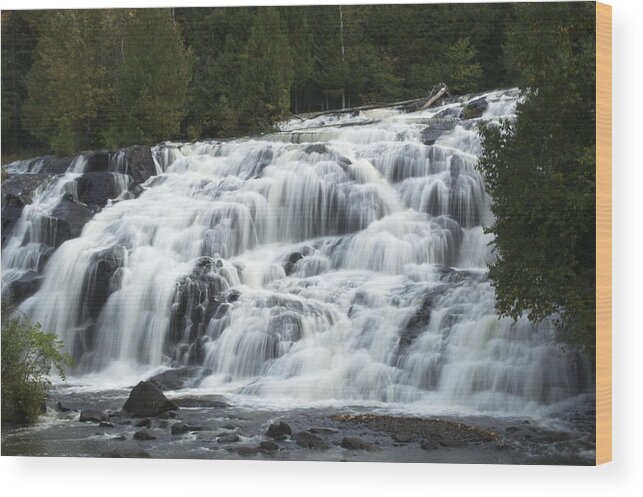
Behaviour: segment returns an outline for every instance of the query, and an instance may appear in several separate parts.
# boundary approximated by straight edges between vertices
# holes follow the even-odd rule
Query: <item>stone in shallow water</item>
[[[344,437],[341,443],[341,447],[350,450],[361,450],[368,449],[371,445],[356,437]]]
[[[107,420],[107,416],[104,412],[92,409],[85,409],[81,411],[79,422],[92,422],[99,423]]]
[[[151,455],[147,451],[137,449],[127,450],[114,449],[103,453],[101,455],[102,458],[151,458]]]
[[[275,423],[270,425],[266,434],[268,437],[276,439],[285,439],[287,436],[292,434],[292,429],[287,423],[283,422]]]
[[[190,431],[188,426],[186,424],[180,423],[176,423],[172,425],[171,430],[172,435],[179,435],[184,434]]]
[[[133,435],[133,439],[144,441],[152,440],[156,440],[158,438],[157,437],[147,430],[141,430],[137,432]]]
[[[269,441],[264,441],[260,443],[259,448],[259,449],[263,451],[270,452],[278,451],[279,447],[275,442]]]
[[[123,407],[123,410],[133,417],[145,417],[156,416],[167,411],[175,411],[180,408],[166,397],[160,389],[150,382],[142,381],[132,389],[129,397]]]
[[[309,449],[314,449],[323,450],[328,448],[328,445],[319,437],[311,433],[305,432],[299,432],[292,435],[292,439],[300,446]]]
[[[234,443],[239,441],[240,439],[239,435],[236,433],[226,433],[218,436],[217,441],[219,443]]]

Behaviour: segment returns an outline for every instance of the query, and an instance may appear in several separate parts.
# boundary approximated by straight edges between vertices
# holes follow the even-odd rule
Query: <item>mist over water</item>
[[[281,132],[252,139],[188,144],[161,144],[153,150],[157,174],[149,179],[138,198],[119,198],[105,206],[85,226],[80,237],[65,242],[48,255],[42,287],[19,308],[46,330],[57,332],[77,362],[72,375],[94,381],[102,375],[112,384],[130,385],[141,379],[140,372],[184,365],[198,365],[210,370],[199,391],[236,394],[250,401],[308,405],[315,402],[390,403],[410,411],[526,414],[553,411],[589,394],[594,380],[581,353],[556,341],[552,323],[533,324],[526,319],[498,319],[494,310],[494,291],[487,277],[487,265],[493,256],[484,227],[491,222],[490,201],[476,165],[481,149],[474,121],[443,117],[461,109],[466,101],[413,113],[385,110],[283,123]],[[80,155],[63,175],[48,184],[25,209],[2,254],[3,286],[28,270],[40,270],[39,255],[54,246],[45,219],[64,194],[74,195],[74,178],[84,171]],[[519,95],[516,89],[486,93],[488,107],[480,119],[487,121],[512,117]],[[452,122],[429,146],[423,136],[425,128]],[[117,177],[127,169],[116,154],[110,167]],[[39,165],[25,162],[15,165],[16,172],[35,172]],[[126,176],[121,176],[120,192],[128,190]]]

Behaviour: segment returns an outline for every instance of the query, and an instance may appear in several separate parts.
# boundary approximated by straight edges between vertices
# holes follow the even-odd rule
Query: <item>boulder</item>
[[[104,428],[112,428],[115,426],[110,422],[106,421],[102,421],[99,423],[99,427]]]
[[[308,432],[298,432],[293,434],[291,438],[300,446],[309,449],[314,449],[323,450],[328,448],[328,445],[318,436]]]
[[[153,417],[167,411],[175,411],[180,408],[166,397],[160,389],[150,382],[142,381],[132,389],[129,397],[123,407],[123,410],[133,417]]]
[[[140,421],[135,424],[136,427],[145,428],[150,428],[151,426],[151,419],[147,418]]]
[[[284,439],[288,436],[292,434],[291,427],[287,423],[283,422],[275,423],[270,425],[267,431],[266,435],[271,438],[276,439]]]
[[[425,440],[421,443],[420,447],[424,450],[428,451],[432,450],[436,450],[440,447],[438,443],[434,441],[429,439],[430,440]]]
[[[107,416],[105,412],[92,409],[85,409],[81,411],[79,421],[82,422],[92,422],[99,423],[103,421],[107,421]]]
[[[134,433],[133,438],[137,440],[144,441],[154,440],[158,438],[148,430],[141,430]]]

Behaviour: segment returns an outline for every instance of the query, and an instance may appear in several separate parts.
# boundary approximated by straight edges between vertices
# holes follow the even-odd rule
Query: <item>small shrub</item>
[[[42,412],[50,382],[48,376],[53,366],[64,379],[63,366],[71,364],[71,357],[62,351],[63,344],[55,334],[42,332],[40,324],[33,324],[23,315],[3,320],[1,331],[1,410],[3,423],[34,423]],[[8,313],[3,304],[3,313],[6,317]]]

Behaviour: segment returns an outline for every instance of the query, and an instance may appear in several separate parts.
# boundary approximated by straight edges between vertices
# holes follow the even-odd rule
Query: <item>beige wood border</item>
[[[612,166],[612,7],[596,2],[596,9],[596,307],[596,464],[601,464],[612,460],[612,270],[612,235],[611,202],[612,184],[611,180]]]

